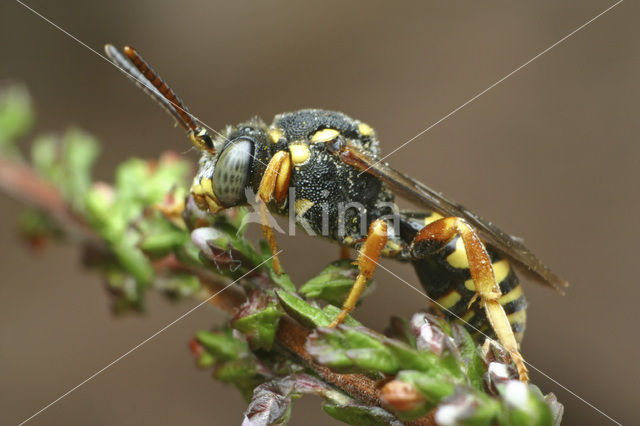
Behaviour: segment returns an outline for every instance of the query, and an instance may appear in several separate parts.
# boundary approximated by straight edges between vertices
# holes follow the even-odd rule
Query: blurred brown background
[[[529,325],[523,348],[527,361],[620,422],[632,423],[637,412],[638,344],[636,309],[640,295],[637,274],[639,153],[637,141],[640,59],[637,6],[626,1],[389,158],[390,163],[498,223],[503,229],[525,238],[531,249],[573,284],[565,298],[532,283],[526,286],[530,302]],[[216,128],[259,115],[269,122],[275,113],[306,107],[335,108],[375,126],[387,153],[613,4],[607,1],[560,2],[446,2],[280,2],[124,1],[101,2],[28,0],[28,4],[101,53],[103,43],[133,44],[164,76],[199,117]],[[75,248],[60,245],[34,257],[16,235],[15,221],[22,206],[0,195],[0,274],[0,424],[11,424],[23,420],[193,306],[193,301],[172,305],[151,294],[147,315],[112,318],[99,276],[81,269]],[[166,115],[109,64],[13,1],[0,3],[0,77],[26,82],[36,101],[39,131],[60,131],[78,124],[101,139],[104,151],[97,169],[97,178],[109,180],[115,164],[132,155],[151,158],[168,149],[186,152],[189,143]],[[238,393],[195,369],[185,344],[196,330],[210,327],[223,319],[214,309],[204,306],[34,419],[32,424],[240,424],[245,406]],[[414,292],[389,274],[379,270],[376,290],[357,312],[358,319],[381,329],[391,314],[407,315],[425,305]],[[285,267],[300,284],[337,255],[336,246],[307,237],[280,237]],[[533,381],[546,392],[555,392],[566,407],[565,424],[610,424],[606,418],[533,370]],[[294,409],[293,424],[331,424],[315,398],[303,398]],[[384,264],[409,281],[417,282],[411,268],[388,260]]]

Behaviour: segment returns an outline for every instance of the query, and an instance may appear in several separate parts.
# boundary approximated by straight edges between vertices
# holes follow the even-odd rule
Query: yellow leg
[[[263,201],[260,204],[260,214],[262,223],[261,227],[264,238],[267,240],[268,244],[273,256],[272,261],[273,269],[276,274],[281,275],[281,266],[278,255],[276,255],[277,251],[277,245],[275,240],[275,236],[272,227],[268,223],[268,214],[266,205]]]
[[[341,311],[328,327],[334,327],[343,322],[346,317],[354,308],[361,294],[366,287],[367,281],[371,279],[375,270],[379,256],[387,241],[387,224],[381,220],[376,220],[371,224],[365,241],[359,253],[356,263],[359,269],[359,273],[344,303]]]
[[[279,275],[281,272],[281,265],[277,254],[277,246],[272,227],[269,225],[267,204],[274,198],[279,202],[284,201],[287,195],[291,173],[291,161],[288,151],[279,151],[273,156],[269,162],[261,180],[256,199],[260,204],[260,212],[263,234],[268,243],[273,256],[272,262],[274,271]]]
[[[518,345],[505,311],[498,300],[502,294],[495,278],[491,261],[484,244],[467,222],[460,218],[454,217],[448,217],[436,221],[423,228],[414,239],[414,243],[422,241],[433,241],[443,243],[449,241],[457,235],[461,237],[469,264],[469,270],[477,292],[471,303],[478,297],[485,310],[486,315],[500,343],[509,353],[516,366],[521,381],[528,382],[528,372],[523,358],[519,352]]]

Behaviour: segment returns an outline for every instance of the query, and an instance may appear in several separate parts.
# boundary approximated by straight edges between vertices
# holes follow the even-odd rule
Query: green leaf
[[[203,352],[198,358],[196,362],[198,367],[204,369],[209,368],[214,366],[215,364],[216,359],[215,358],[212,354],[208,352]]]
[[[254,358],[242,358],[222,363],[216,370],[214,374],[217,379],[224,382],[234,383],[236,382],[254,378],[257,375],[256,362]]]
[[[452,333],[466,367],[466,374],[472,386],[480,391],[484,389],[483,375],[487,370],[485,365],[473,339],[463,326],[459,324],[454,324],[452,327]]]
[[[0,152],[16,157],[18,156],[18,152],[13,144],[15,140],[23,136],[29,131],[33,124],[34,120],[34,114],[30,96],[26,88],[20,85],[16,85],[3,88],[0,92]]]
[[[299,290],[300,294],[308,298],[322,299],[332,304],[341,305],[349,293],[358,274],[358,270],[351,260],[346,259],[333,262],[323,269],[320,274],[305,283]]]
[[[56,178],[61,178],[60,169],[56,170],[57,163],[57,151],[58,139],[52,135],[44,135],[42,136],[38,136],[33,142],[31,148],[31,158],[34,168],[41,176],[50,181],[55,181]]]
[[[196,333],[196,340],[208,351],[218,359],[224,361],[235,360],[248,351],[248,346],[246,343],[234,338],[230,331],[222,332],[200,331]]]
[[[424,372],[438,371],[438,372],[442,371],[442,367],[440,363],[440,358],[432,352],[422,351],[418,351],[403,343],[398,341],[389,339],[386,343],[386,346],[397,360],[401,369],[410,370],[416,370]]]
[[[234,360],[218,365],[214,371],[214,376],[217,380],[235,385],[240,391],[245,399],[250,399],[254,389],[264,381],[264,378],[258,374],[256,360],[254,357]]]
[[[241,332],[246,336],[250,345],[253,350],[260,349],[270,350],[273,345],[280,317],[284,314],[279,308],[276,301],[270,302],[265,306],[261,306],[256,309],[252,309],[253,313],[247,313],[245,308],[241,309],[240,317],[236,317],[232,322],[232,327]]]
[[[390,374],[397,371],[399,365],[397,360],[387,348],[374,336],[354,328],[341,325],[335,328],[320,328],[311,333],[305,346],[310,355],[319,363],[342,370],[362,370],[386,373]]]
[[[140,227],[143,228],[142,233],[142,240],[139,246],[144,252],[154,257],[162,257],[184,244],[189,240],[189,234],[184,230],[178,228],[166,220],[158,214],[154,219],[150,219],[144,222]]]
[[[84,208],[84,198],[91,185],[91,169],[99,153],[99,146],[96,140],[89,134],[78,129],[71,129],[64,134],[63,141],[63,156],[62,160],[64,171],[64,179],[60,184],[66,199],[70,201],[75,211],[82,211]]]
[[[460,391],[454,395],[443,400],[438,407],[435,416],[436,423],[445,424],[452,424],[470,426],[488,426],[497,424],[497,419],[501,413],[502,407],[498,401],[478,392],[474,392],[466,389],[460,389]]]
[[[198,292],[201,288],[201,286],[199,278],[195,276],[187,274],[178,274],[170,276],[165,282],[163,286],[158,286],[163,290],[172,298],[183,298],[191,296]]]
[[[335,318],[341,312],[341,308],[333,305],[326,305],[322,310],[331,318]],[[344,320],[342,324],[353,327],[365,327],[362,323],[353,318],[351,315],[347,315]]]
[[[268,268],[269,276],[272,282],[282,289],[291,292],[295,292],[296,288],[295,285],[289,276],[289,275],[283,272],[280,274],[276,274],[273,270],[272,266]],[[271,262],[268,263],[271,265]]]
[[[134,231],[127,231],[119,240],[113,243],[113,251],[122,267],[130,273],[138,283],[146,286],[152,283],[155,276],[155,272],[148,257],[137,247],[139,237]]]
[[[358,426],[380,426],[392,424],[402,424],[385,410],[374,406],[350,405],[339,405],[325,402],[322,406],[323,411],[336,419],[348,424]]]
[[[539,426],[552,425],[554,421],[551,411],[540,391],[537,387],[520,382],[515,379],[504,384],[497,385],[498,390],[505,403],[506,409],[506,420],[510,425],[517,426],[526,426],[524,425]]]
[[[284,290],[276,290],[276,294],[280,301],[281,305],[288,314],[304,325],[311,328],[328,326],[332,320],[327,314],[320,309],[312,306],[297,296]]]
[[[446,375],[442,374],[434,375],[433,372],[426,373],[415,371],[402,371],[397,375],[396,379],[400,381],[412,384],[432,405],[437,405],[442,398],[453,395],[455,388],[455,384]]]

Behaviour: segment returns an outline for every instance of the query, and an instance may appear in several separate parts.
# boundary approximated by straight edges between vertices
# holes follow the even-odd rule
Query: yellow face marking
[[[430,216],[424,218],[424,225],[426,226],[438,220],[443,218],[443,216],[435,212],[432,212]]]
[[[501,283],[508,275],[510,270],[510,266],[506,258],[501,260],[493,263],[492,265],[497,283]],[[471,278],[464,283],[466,288],[471,291],[476,291],[474,282]]]
[[[310,138],[310,142],[315,143],[322,143],[331,141],[337,137],[340,133],[337,129],[327,128],[326,129],[322,129],[314,133]]]
[[[202,187],[199,183],[200,182],[196,183],[195,180],[191,187],[190,192],[195,195],[203,195],[204,193],[204,191]]]
[[[268,135],[272,143],[276,143],[282,138],[283,134],[282,130],[278,128],[274,127],[273,127],[268,130]]]
[[[294,165],[298,166],[303,164],[309,159],[310,155],[310,150],[308,146],[304,144],[291,144],[289,148],[291,155],[291,159]]]
[[[307,199],[300,199],[295,202],[295,211],[297,216],[303,216],[314,204],[313,202]]]
[[[212,182],[212,180],[210,179],[202,179],[200,182],[200,184],[203,190],[206,194],[210,194],[213,195]]]
[[[224,209],[224,208],[219,202],[212,192],[211,194],[206,194],[205,199],[207,204],[210,212],[212,213],[216,213]]]
[[[196,176],[190,189],[191,194],[194,196],[194,200],[200,209],[204,210],[208,210],[212,213],[218,212],[224,209],[224,208],[215,195],[212,188],[212,183],[211,179],[202,179],[198,181]]]
[[[359,133],[363,136],[371,136],[374,132],[374,131],[368,124],[364,123],[359,123],[358,125],[358,129]]]
[[[460,293],[455,290],[452,290],[451,292],[444,296],[438,299],[437,302],[441,305],[446,309],[448,309],[455,305],[461,298],[461,297]]]
[[[504,306],[506,304],[515,300],[516,300],[521,297],[523,293],[520,285],[519,285],[513,289],[506,294],[500,297],[498,300],[499,303]]]
[[[456,243],[456,247],[453,253],[450,254],[446,259],[448,263],[452,266],[456,268],[463,269],[469,269],[469,264],[468,259],[465,250],[463,240],[462,238],[458,238]]]

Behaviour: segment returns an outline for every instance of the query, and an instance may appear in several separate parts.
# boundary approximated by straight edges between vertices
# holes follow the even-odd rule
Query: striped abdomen
[[[449,319],[467,323],[467,328],[480,342],[482,334],[495,338],[494,334],[486,316],[484,309],[477,300],[469,307],[469,303],[476,293],[474,283],[470,276],[468,260],[460,237],[455,237],[439,250],[423,258],[413,260],[414,267],[423,287],[429,296],[439,304],[441,309]],[[526,324],[526,309],[527,303],[516,275],[510,263],[500,254],[488,248],[495,276],[500,288],[502,295],[499,300],[505,311],[517,340],[521,342]],[[431,215],[427,213],[421,219],[421,225],[424,226],[440,218],[436,213]],[[419,219],[414,216],[411,221]]]

